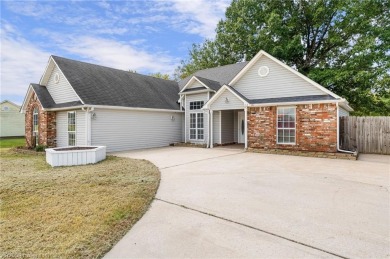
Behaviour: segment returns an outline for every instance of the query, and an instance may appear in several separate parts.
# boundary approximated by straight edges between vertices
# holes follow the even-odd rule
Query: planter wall
[[[46,149],[46,162],[50,164],[52,167],[61,166],[69,166],[80,165],[93,164],[103,160],[106,158],[106,146],[97,146],[91,149],[75,150],[60,150],[63,148],[52,148]]]

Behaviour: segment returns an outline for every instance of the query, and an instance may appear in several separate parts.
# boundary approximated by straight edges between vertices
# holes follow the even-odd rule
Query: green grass
[[[11,148],[21,146],[25,146],[25,137],[16,137],[14,138],[0,138],[0,148]]]
[[[100,258],[118,241],[122,238],[147,210],[156,193],[159,184],[160,174],[157,168],[147,160],[137,160],[108,156],[106,160],[94,165],[52,168],[46,163],[44,153],[19,153],[11,149],[2,148],[0,152],[1,157],[0,178],[0,258]]]

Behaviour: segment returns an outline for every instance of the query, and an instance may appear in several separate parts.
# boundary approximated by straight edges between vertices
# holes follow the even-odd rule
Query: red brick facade
[[[277,107],[248,107],[248,147],[259,149],[284,149],[302,151],[333,152],[337,152],[337,108],[335,104],[310,104],[306,105],[296,105],[296,145],[277,144]]]
[[[26,109],[25,120],[25,129],[26,145],[29,147],[33,147],[34,142],[33,131],[33,114],[34,108],[38,108],[39,112],[38,113],[38,141],[37,145],[44,145],[50,147],[56,147],[55,137],[56,138],[56,112],[44,111],[41,105],[34,92],[29,101]]]

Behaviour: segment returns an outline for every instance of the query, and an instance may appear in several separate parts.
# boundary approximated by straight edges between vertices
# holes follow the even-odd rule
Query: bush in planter
[[[44,145],[38,145],[35,147],[35,151],[37,152],[41,152],[46,151],[44,150],[48,147]]]

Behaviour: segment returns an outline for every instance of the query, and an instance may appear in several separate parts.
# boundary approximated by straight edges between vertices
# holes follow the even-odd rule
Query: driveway
[[[390,198],[389,194],[390,156],[362,155],[359,161],[337,160],[291,156],[245,153],[241,150],[223,148],[207,149],[180,147],[163,148],[117,153],[115,155],[149,160],[159,167],[162,175],[161,182],[156,198],[148,212],[143,217],[113,248],[105,258],[123,257],[148,258],[218,257],[295,258],[341,257],[348,258],[390,258]]]

